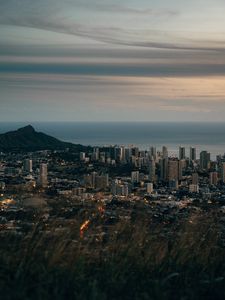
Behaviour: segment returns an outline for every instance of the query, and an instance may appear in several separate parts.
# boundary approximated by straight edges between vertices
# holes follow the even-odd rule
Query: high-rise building
[[[125,160],[126,162],[130,162],[130,161],[132,154],[131,148],[125,148]]]
[[[25,159],[24,161],[23,168],[25,172],[32,173],[33,169],[32,168],[32,160],[30,159]]]
[[[150,150],[150,159],[152,159],[156,160],[157,152],[156,151],[156,147],[151,147]]]
[[[85,174],[83,178],[83,182],[85,187],[88,188],[92,188],[92,176],[89,174]]]
[[[196,148],[190,147],[190,159],[191,161],[195,161],[196,159]]]
[[[98,189],[106,189],[108,186],[109,185],[108,174],[104,174],[106,175],[96,176],[95,179],[95,188]]]
[[[101,163],[105,163],[105,152],[100,152],[99,156],[99,160]]]
[[[199,178],[198,173],[192,173],[192,184],[194,185],[198,185],[199,181]]]
[[[225,183],[225,162],[222,162],[221,169],[221,176],[222,174],[221,178],[223,183]]]
[[[151,194],[152,193],[154,189],[153,188],[153,183],[147,183],[146,186],[146,190],[148,194]]]
[[[168,150],[166,146],[163,146],[162,149],[162,157],[163,159],[168,158]]]
[[[99,148],[94,148],[93,151],[92,155],[92,159],[95,161],[99,160]]]
[[[92,188],[95,188],[96,186],[96,180],[97,172],[92,172],[91,175],[91,182]]]
[[[47,176],[48,178],[47,164],[45,163],[41,163],[40,166],[40,172],[39,177],[40,185],[43,187],[47,187],[48,183],[48,179]]]
[[[199,185],[197,184],[190,184],[189,187],[189,192],[194,193],[199,193]]]
[[[169,180],[169,187],[174,190],[177,190],[178,188],[178,180],[176,179],[171,179],[173,180]]]
[[[167,181],[168,179],[168,158],[164,158],[160,160],[160,179],[163,181]]]
[[[120,161],[121,159],[121,148],[120,147],[116,147],[114,148],[115,154],[114,152],[114,157],[116,161]]]
[[[126,183],[122,184],[119,188],[119,193],[122,197],[123,196],[127,197],[129,193],[129,187],[128,183]]]
[[[81,161],[85,161],[85,152],[80,152],[80,159]]]
[[[155,182],[155,173],[156,169],[155,162],[152,158],[149,162],[149,179],[151,182]]]
[[[120,181],[117,179],[113,180],[112,179],[111,186],[111,192],[113,195],[117,195],[117,185],[118,185]]]
[[[217,185],[218,181],[218,173],[214,171],[215,172],[210,172],[210,185]]]
[[[202,170],[208,170],[210,162],[210,153],[209,153],[206,151],[202,151],[200,154],[200,166]]]
[[[125,147],[123,146],[121,147],[120,148],[120,160],[121,162],[125,162]]]
[[[181,160],[185,159],[185,147],[179,147],[179,160]]]
[[[169,159],[168,164],[168,180],[170,181],[174,180],[178,180],[179,178],[178,169],[179,171],[178,166],[178,160],[176,159]]]
[[[182,180],[184,171],[186,167],[186,160],[184,159],[180,160],[179,161],[179,168],[178,166],[179,170],[179,180]]]
[[[140,181],[139,178],[139,171],[132,171],[131,174],[131,182],[134,183],[138,183]]]
[[[111,186],[111,193],[115,196],[128,196],[129,192],[130,192],[129,185],[127,182],[123,183],[120,180],[116,179],[112,181]]]
[[[138,147],[134,147],[131,149],[132,155],[132,156],[137,157],[138,157],[139,153],[139,148]]]

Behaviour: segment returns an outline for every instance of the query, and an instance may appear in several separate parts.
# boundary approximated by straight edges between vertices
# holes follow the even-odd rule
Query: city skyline
[[[225,76],[224,59],[225,42],[223,29],[225,24],[224,17],[225,4],[221,1],[172,1],[168,4],[164,1],[99,1],[41,0],[37,2],[25,0],[0,1],[0,59],[1,121],[144,121],[224,121],[225,105],[225,89],[224,82]]]
[[[14,148],[21,147],[21,140],[26,139],[26,146],[27,148],[31,140],[40,136],[43,135],[47,137],[54,138],[60,143],[67,143],[67,146],[75,146],[90,147],[94,149],[102,148],[123,149],[123,153],[122,156],[130,155],[129,150],[126,154],[126,150],[136,149],[136,151],[149,152],[150,157],[156,159],[162,149],[162,157],[178,158],[181,161],[188,158],[193,161],[201,158],[201,153],[208,153],[214,161],[220,156],[224,156],[225,154],[223,143],[215,144],[216,139],[213,144],[204,144],[204,138],[201,145],[200,140],[200,135],[205,135],[207,131],[206,127],[204,131],[197,132],[195,129],[195,134],[198,133],[192,141],[189,139],[191,134],[190,128],[188,129],[189,137],[187,136],[187,132],[182,131],[185,128],[180,128],[180,133],[185,135],[188,141],[180,143],[176,138],[176,136],[177,132],[171,129],[164,133],[170,138],[168,139],[155,140],[157,134],[162,135],[153,128],[153,136],[150,138],[151,142],[149,141],[149,137],[146,136],[146,127],[139,128],[139,131],[133,132],[132,128],[130,128],[131,134],[130,139],[133,135],[134,140],[129,142],[126,140],[127,134],[126,129],[120,126],[124,123],[116,123],[117,127],[111,133],[106,123],[97,123],[101,128],[95,128],[91,135],[93,135],[95,142],[91,141],[84,131],[85,127],[82,123],[79,123],[81,131],[79,134],[79,127],[73,127],[77,135],[84,138],[86,142],[78,140],[73,140],[71,136],[62,138],[59,137],[60,132],[55,131],[56,137],[52,137],[41,132],[40,122],[38,131],[31,125],[27,125],[13,130],[13,126],[19,125],[19,123],[2,123],[6,130],[0,129],[0,150],[7,151]],[[52,150],[52,144],[50,147],[45,141],[44,145],[37,140],[36,147],[43,147],[40,149],[48,149],[49,146]],[[122,140],[116,140],[112,133],[116,133],[119,128],[120,130]],[[27,159],[25,165],[26,170],[32,169],[32,164],[29,159]],[[98,135],[98,139],[112,138],[111,142],[105,140],[105,141],[97,142],[96,135]],[[61,127],[61,134],[70,131],[68,126],[64,131]],[[145,141],[135,140],[138,134],[140,139],[141,134]],[[170,140],[172,136],[175,137],[173,144]],[[82,160],[84,152],[81,152],[80,160]],[[51,123],[55,128],[54,124],[60,125],[60,123]],[[47,128],[49,134],[52,128]],[[109,134],[106,136],[102,135],[104,132]],[[215,135],[215,132],[211,132],[211,136]],[[94,123],[89,123],[92,128]],[[128,128],[132,123],[128,123]],[[196,126],[197,123],[190,124]],[[89,131],[88,126],[85,130]],[[200,124],[204,127],[206,124]],[[198,143],[195,143],[197,137]],[[41,126],[46,125],[44,122]],[[141,122],[136,125],[140,126]],[[150,125],[158,125],[153,123]],[[23,143],[22,150],[25,145]],[[185,125],[181,123],[180,126]],[[219,134],[217,138],[220,139]]]

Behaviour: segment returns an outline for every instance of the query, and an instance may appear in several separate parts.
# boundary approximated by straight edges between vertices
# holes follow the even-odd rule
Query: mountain
[[[63,142],[55,138],[45,134],[41,132],[37,132],[31,125],[29,125],[15,131],[11,131],[0,135],[0,151],[27,151],[50,150],[62,150],[67,148],[71,148],[78,151],[82,151],[85,147],[81,145],[76,145],[71,143]]]

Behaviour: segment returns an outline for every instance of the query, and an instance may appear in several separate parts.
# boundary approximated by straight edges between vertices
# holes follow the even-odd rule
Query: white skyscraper
[[[40,172],[39,176],[40,184],[42,187],[47,187],[48,183],[48,177],[47,179],[48,173],[47,168],[47,164],[43,163],[41,163],[40,166]]]
[[[148,194],[151,194],[153,192],[154,188],[153,187],[153,183],[147,183],[146,186],[146,190]]]
[[[26,159],[25,158],[23,167],[25,172],[32,173],[32,160],[30,159]]]

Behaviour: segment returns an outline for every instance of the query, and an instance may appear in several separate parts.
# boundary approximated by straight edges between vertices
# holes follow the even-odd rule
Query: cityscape
[[[152,201],[158,199],[167,201],[171,200],[200,201],[223,201],[225,184],[225,155],[218,155],[215,161],[211,160],[209,151],[201,151],[197,159],[197,149],[191,146],[189,150],[179,145],[179,157],[169,157],[167,148],[165,145],[159,150],[151,146],[149,150],[142,150],[134,146],[127,147],[123,146],[91,147],[87,152],[74,153],[69,149],[61,150],[30,152],[14,155],[1,152],[1,185],[2,197],[9,196],[14,189],[21,189],[30,193],[51,191],[54,195],[65,197],[71,197],[78,200],[98,200],[99,194],[107,201],[111,201],[114,197],[118,197],[125,201],[146,200]]]
[[[0,300],[225,300],[225,34],[225,1],[219,0],[137,0],[0,0]]]
[[[98,266],[102,258],[106,264],[110,261],[115,250],[119,257],[125,250],[127,254],[132,249],[139,258],[145,253],[152,264],[158,265],[157,261],[168,264],[167,254],[173,258],[180,246],[182,252],[195,257],[202,254],[202,247],[211,253],[210,247],[214,247],[215,255],[219,260],[223,259],[225,243],[225,155],[218,155],[214,161],[207,150],[199,152],[195,147],[186,148],[179,145],[179,157],[168,156],[168,148],[164,145],[161,150],[151,145],[147,151],[134,146],[111,145],[103,147],[77,146],[53,140],[59,143],[55,148],[32,151],[18,145],[14,150],[0,152],[0,231],[3,257],[12,256],[15,248],[22,244],[25,250],[18,250],[18,264],[34,242],[31,258],[40,259],[40,253],[45,253],[45,259],[56,259],[58,264],[70,264],[74,255],[96,260]],[[37,136],[41,135],[47,146],[52,137],[38,132],[30,125],[0,136],[3,148],[5,135],[10,149],[10,137],[13,136],[14,148],[18,136],[23,141],[26,134]],[[185,238],[189,241],[188,254],[181,242]],[[87,297],[84,290],[77,290],[77,296]],[[217,275],[218,285],[222,284],[224,278]],[[121,295],[110,291],[105,291],[112,297]],[[172,273],[176,281],[183,275]],[[126,291],[127,299],[131,297],[130,292]],[[46,244],[49,250],[43,251]],[[171,287],[173,296],[174,282]],[[193,291],[188,288],[188,295]],[[222,292],[219,288],[218,295]]]

